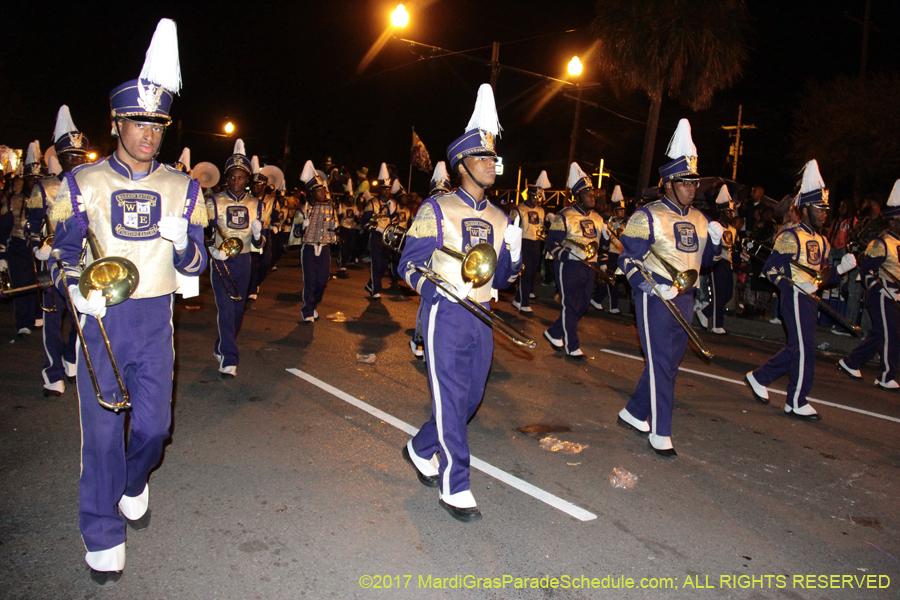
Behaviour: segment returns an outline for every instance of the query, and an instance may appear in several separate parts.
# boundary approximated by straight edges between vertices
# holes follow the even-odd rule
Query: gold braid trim
[[[878,258],[886,256],[886,246],[881,240],[875,239],[869,245],[866,250],[865,255],[868,257]]]
[[[650,224],[648,216],[644,211],[636,211],[628,221],[624,230],[621,236],[645,240],[649,240],[650,236]]]
[[[50,221],[56,223],[63,223],[73,215],[73,208],[69,193],[68,186],[64,180],[58,191],[56,201],[49,213]]]
[[[201,194],[195,203],[194,208],[190,217],[190,223],[194,225],[199,225],[205,228],[208,226],[209,222],[208,210],[203,199]]]
[[[789,231],[785,231],[777,236],[774,246],[774,251],[779,253],[793,256],[798,253],[799,248],[796,237]]]
[[[39,188],[39,184],[35,184],[29,197],[26,203],[26,208],[32,209],[43,208],[43,198]]]
[[[428,202],[421,207],[408,231],[408,235],[415,238],[437,238],[438,235],[437,224],[433,208]]]
[[[565,216],[560,214],[561,215],[557,215],[551,224],[550,230],[555,231],[567,231],[566,221]]]

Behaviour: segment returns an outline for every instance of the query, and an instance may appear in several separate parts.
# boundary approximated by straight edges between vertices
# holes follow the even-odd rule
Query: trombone
[[[33,289],[44,290],[49,288],[52,284],[50,276],[47,271],[42,271],[36,274],[37,283],[27,285],[16,288],[12,287],[8,272],[4,270],[0,274],[0,297],[5,297],[23,291],[29,291]],[[52,312],[53,309],[45,309],[45,311]]]
[[[221,226],[217,223],[216,227],[219,234],[223,241],[217,249],[226,255],[226,259],[234,258],[242,252],[243,248],[243,244],[242,240],[236,237],[227,237],[224,232]],[[217,261],[213,258],[212,263],[224,287],[229,298],[235,301],[241,301],[242,297],[226,263],[220,260],[233,290],[227,290],[228,286],[225,283],[225,279]]]
[[[124,301],[132,296],[139,283],[139,273],[135,265],[125,257],[105,257],[100,247],[99,242],[91,229],[87,228],[85,236],[94,261],[85,267],[78,280],[79,293],[86,298],[94,291],[100,292],[105,299],[106,306],[113,306]],[[74,322],[81,344],[84,357],[99,404],[103,407],[117,413],[131,408],[130,397],[121,376],[102,318],[96,317],[99,328],[117,383],[121,397],[120,401],[114,393],[112,402],[107,402],[102,395],[85,340],[78,313],[68,288],[68,280],[65,270],[66,264],[61,261],[61,253],[59,249],[54,249],[52,254],[58,262],[57,266],[70,309],[75,317]]]
[[[679,309],[669,300],[663,297],[658,289],[650,271],[639,261],[632,261],[638,270],[678,323],[684,330],[706,360],[711,360],[714,356],[696,332],[687,321]],[[651,254],[660,262],[672,279],[672,287],[676,289],[680,296],[692,288],[698,276],[697,271],[692,269],[680,273],[674,266],[669,263],[651,246],[649,254]]]
[[[382,235],[383,244],[391,250],[400,253],[402,249],[406,234],[408,230],[402,228],[397,224],[391,224],[386,227]]]
[[[535,341],[523,336],[497,315],[477,302],[471,300],[467,297],[462,299],[450,289],[445,280],[433,270],[407,262],[407,268],[412,268],[441,289],[477,318],[487,325],[499,331],[515,343],[528,348],[535,348]],[[493,247],[485,242],[472,247],[466,254],[445,246],[440,248],[441,251],[461,261],[461,272],[463,281],[467,283],[471,282],[474,288],[481,287],[490,281],[496,269],[497,261],[497,254]]]
[[[794,267],[811,277],[816,284],[817,288],[821,288],[828,280],[830,276],[831,270],[831,266],[825,266],[822,270],[818,271],[808,266],[802,264],[794,260],[789,260],[790,264]],[[770,253],[774,251],[773,247],[763,243],[758,244],[759,249],[766,250]],[[763,263],[766,260],[754,253],[752,255]]]
[[[37,287],[37,302],[43,312],[57,312],[55,296],[51,295],[52,307],[48,308],[44,306],[44,297],[43,292],[49,285],[30,284],[16,289],[15,291],[30,289]],[[43,278],[50,282],[48,271],[39,269],[39,265],[34,253],[33,249],[29,247],[29,254],[36,282],[40,282]],[[41,243],[40,248],[44,248],[48,241],[51,247],[53,242],[54,237],[51,232],[51,235],[41,239]],[[30,238],[31,234],[29,225],[26,221],[25,228],[27,234],[26,239]],[[13,290],[4,290],[11,294]],[[45,218],[47,218],[46,211]]]
[[[607,285],[615,285],[614,280],[604,271],[599,268],[596,263],[588,262],[592,259],[595,258],[598,252],[599,246],[598,242],[592,241],[586,245],[567,237],[562,243],[562,248],[582,263],[591,268],[602,284]],[[574,254],[576,250],[582,252],[586,258],[581,258]]]

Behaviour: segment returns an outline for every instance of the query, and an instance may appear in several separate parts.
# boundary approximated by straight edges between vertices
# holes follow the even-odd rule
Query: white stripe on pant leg
[[[45,388],[51,384],[47,375],[47,370],[53,367],[55,362],[51,356],[47,347],[47,332],[49,324],[48,319],[44,318],[44,325],[42,328],[42,337],[45,355],[49,363],[47,368],[41,370],[41,373]],[[65,346],[65,342],[60,335],[60,337],[64,348]],[[65,375],[65,369],[63,366],[64,373]]]
[[[648,306],[649,294],[643,294],[643,315],[646,344],[646,355],[647,367],[649,371],[650,383],[651,426],[651,431],[655,436],[657,433],[657,401],[656,392],[655,373],[651,346],[649,322],[648,317]]]
[[[434,339],[435,321],[439,300],[433,304],[429,314],[429,326],[427,344],[430,358],[427,362],[431,387],[434,395],[435,417],[439,442],[443,450],[447,460],[447,465],[444,472],[441,483],[442,495],[450,495],[450,490],[449,479],[452,462],[452,458],[444,440],[443,431],[443,425],[442,402],[439,383],[436,373],[436,361],[434,353]]]
[[[565,287],[563,280],[563,262],[561,258],[559,261],[559,274],[558,278],[561,303],[561,319],[563,331],[564,349],[568,353],[569,347],[566,323]]]
[[[721,325],[717,322],[717,316],[718,312],[717,308],[716,289],[716,280],[715,269],[710,273],[710,278],[712,283],[711,288],[711,295],[713,312],[713,316],[712,320],[714,329]],[[724,306],[723,311],[724,313]]]
[[[223,368],[224,356],[221,351],[221,344],[223,340],[222,332],[220,322],[220,318],[221,312],[218,303],[218,298],[215,292],[214,278],[214,274],[219,272],[214,266],[210,271],[210,279],[214,294],[214,300],[217,310],[217,316],[216,321],[217,325],[218,341],[214,348],[214,354],[218,357],[219,364],[219,368]],[[222,281],[224,290],[224,281],[220,275],[219,279]],[[215,260],[212,256],[210,260]]]
[[[888,333],[889,335],[886,315],[885,304],[886,299],[884,295],[879,292],[880,307],[882,320],[883,336],[882,362],[885,368],[880,379],[882,383],[887,383],[887,377],[890,367],[888,361]]]
[[[302,309],[305,308],[306,304],[305,294],[307,285],[307,272],[305,264],[304,259],[303,245],[301,245],[300,252],[301,265],[301,269],[303,274],[303,279],[304,287],[301,293],[301,300],[303,301],[303,305],[301,308],[301,318],[304,318],[303,315]]]
[[[795,410],[799,408],[798,401],[804,379],[805,365],[804,341],[800,318],[799,301],[799,291],[796,287],[793,289],[794,299],[794,310],[795,322],[798,338],[798,344],[800,353],[799,358],[799,366],[798,381],[794,383],[796,386],[794,395],[792,401],[792,405]]]

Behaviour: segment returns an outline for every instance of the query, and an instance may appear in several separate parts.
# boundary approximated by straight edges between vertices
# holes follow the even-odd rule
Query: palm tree
[[[709,107],[716,91],[729,87],[741,77],[743,64],[747,57],[746,37],[749,32],[749,14],[742,0],[597,0],[591,31],[597,42],[595,57],[600,69],[616,88],[624,92],[640,90],[648,94],[650,105],[638,183],[637,193],[648,186],[662,99],[664,94],[678,99],[695,111]]]

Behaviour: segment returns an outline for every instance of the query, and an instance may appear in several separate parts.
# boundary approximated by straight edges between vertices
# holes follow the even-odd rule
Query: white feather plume
[[[285,186],[285,182],[282,180],[278,189],[280,190],[278,191],[284,192],[286,188]]]
[[[895,207],[900,206],[900,178],[895,183],[886,204],[887,207]]]
[[[184,165],[188,172],[192,171],[191,170],[191,160],[190,151],[189,147],[185,147],[182,152],[177,162],[178,162]]]
[[[720,189],[716,198],[716,204],[726,204],[732,201],[732,197],[728,189],[727,185],[723,185]]]
[[[431,178],[431,182],[436,182],[445,181],[449,180],[449,176],[447,170],[446,163],[443,161],[439,161],[436,165],[434,169],[433,174]]]
[[[39,141],[35,140],[29,144],[27,151],[26,158],[24,164],[28,164],[39,163],[41,160],[41,154]]]
[[[181,88],[181,75],[178,48],[177,29],[175,22],[170,19],[160,19],[146,54],[140,78],[161,86],[172,93],[178,93]]]
[[[620,202],[624,200],[624,197],[620,185],[616,185],[613,191],[611,201],[614,203]]]
[[[313,179],[316,175],[316,171],[312,161],[311,160],[307,160],[302,171],[300,178],[303,183],[306,183]]]
[[[346,193],[351,194],[353,194],[353,183],[352,178],[348,177],[347,181],[345,185],[345,189]]]
[[[478,91],[475,107],[472,115],[465,131],[469,131],[477,128],[489,132],[498,138],[502,128],[499,123],[493,91],[489,84],[482,84]]]
[[[399,183],[399,179],[395,179],[391,187],[391,194],[397,194],[401,189],[401,184]]]
[[[50,173],[54,175],[58,175],[62,172],[62,168],[56,156],[52,154],[48,160],[48,169]]]
[[[67,133],[75,131],[78,131],[74,123],[70,114],[70,111],[67,105],[62,105],[59,110],[57,116],[53,139],[54,143]]]
[[[246,155],[245,146],[243,140],[239,138],[236,142],[234,148],[233,154],[237,154]]]
[[[676,130],[669,143],[666,154],[670,159],[676,159],[685,156],[697,156],[697,152],[696,147],[692,140],[690,122],[686,119],[681,119],[678,124]]]
[[[260,172],[259,161],[258,156],[254,155],[251,159],[251,172],[252,174],[256,174]]]
[[[820,189],[824,189],[826,186],[820,174],[816,159],[813,159],[806,164],[804,168],[801,186],[800,193],[808,193]]]
[[[538,187],[546,190],[551,187],[546,171],[542,170],[535,184]]]
[[[577,162],[572,162],[570,166],[569,175],[567,185],[567,187],[571,189],[578,181],[586,177],[586,175],[580,167]]]
[[[381,166],[379,171],[378,180],[383,182],[389,180],[390,177],[386,163],[382,162]]]
[[[367,201],[371,200],[373,197],[371,194],[368,190],[364,190],[363,194],[362,195],[363,199]]]

